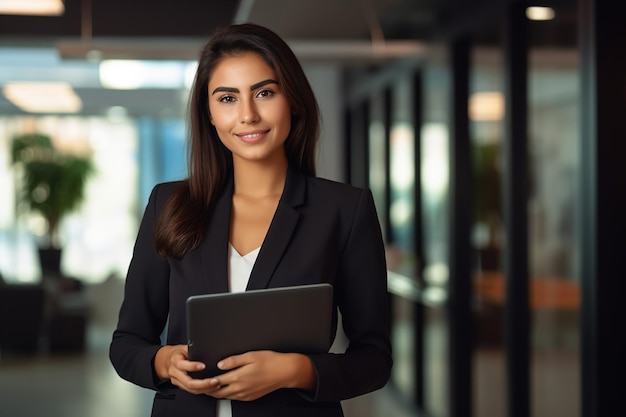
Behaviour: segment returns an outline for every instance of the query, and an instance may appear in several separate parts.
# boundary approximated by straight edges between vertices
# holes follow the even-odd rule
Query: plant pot
[[[61,276],[61,263],[62,249],[56,248],[39,248],[38,252],[39,254],[39,259],[41,270],[41,272],[44,277],[48,276],[59,277]]]

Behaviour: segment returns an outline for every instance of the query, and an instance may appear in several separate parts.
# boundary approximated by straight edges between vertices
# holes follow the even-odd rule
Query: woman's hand
[[[281,388],[295,388],[312,391],[317,386],[316,373],[310,360],[306,355],[291,353],[286,354],[269,351],[255,351],[226,358],[218,363],[218,368],[227,372],[208,380],[208,389],[205,393],[214,397],[242,401],[252,401]]]
[[[157,376],[162,380],[168,379],[176,386],[184,390],[193,394],[210,394],[219,389],[219,383],[215,382],[213,378],[205,379],[194,379],[188,373],[205,369],[205,365],[200,362],[188,361],[188,349],[187,345],[170,345],[160,348],[155,357],[154,365]]]

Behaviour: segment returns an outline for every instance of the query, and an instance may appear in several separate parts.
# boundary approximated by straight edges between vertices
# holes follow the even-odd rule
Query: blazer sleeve
[[[337,354],[330,353],[311,356],[318,378],[318,386],[314,397],[314,401],[340,401],[373,391],[385,385],[389,378],[392,365],[390,334],[390,313],[384,245],[371,191],[363,189],[356,208],[347,241],[341,257],[338,279],[335,286],[338,305],[341,312],[344,331],[349,340],[349,344],[345,353]]]
[[[121,377],[140,386],[157,390],[157,383],[153,368],[153,361],[157,351],[161,346],[161,336],[167,320],[169,305],[168,289],[169,285],[169,266],[167,260],[156,253],[153,242],[158,210],[166,196],[162,191],[164,187],[158,185],[152,191],[140,225],[126,279],[124,299],[120,310],[117,328],[114,332],[109,352],[110,359],[115,369]]]

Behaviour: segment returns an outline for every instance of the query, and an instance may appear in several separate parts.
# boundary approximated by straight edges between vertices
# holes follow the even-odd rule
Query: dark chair
[[[44,317],[45,291],[41,285],[24,285],[0,284],[0,350],[5,351],[27,351],[34,352],[39,349]]]

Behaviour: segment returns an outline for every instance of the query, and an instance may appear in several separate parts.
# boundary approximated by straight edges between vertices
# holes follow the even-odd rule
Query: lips
[[[256,131],[244,132],[235,134],[238,138],[247,143],[252,144],[257,143],[264,139],[269,130],[254,130]]]

